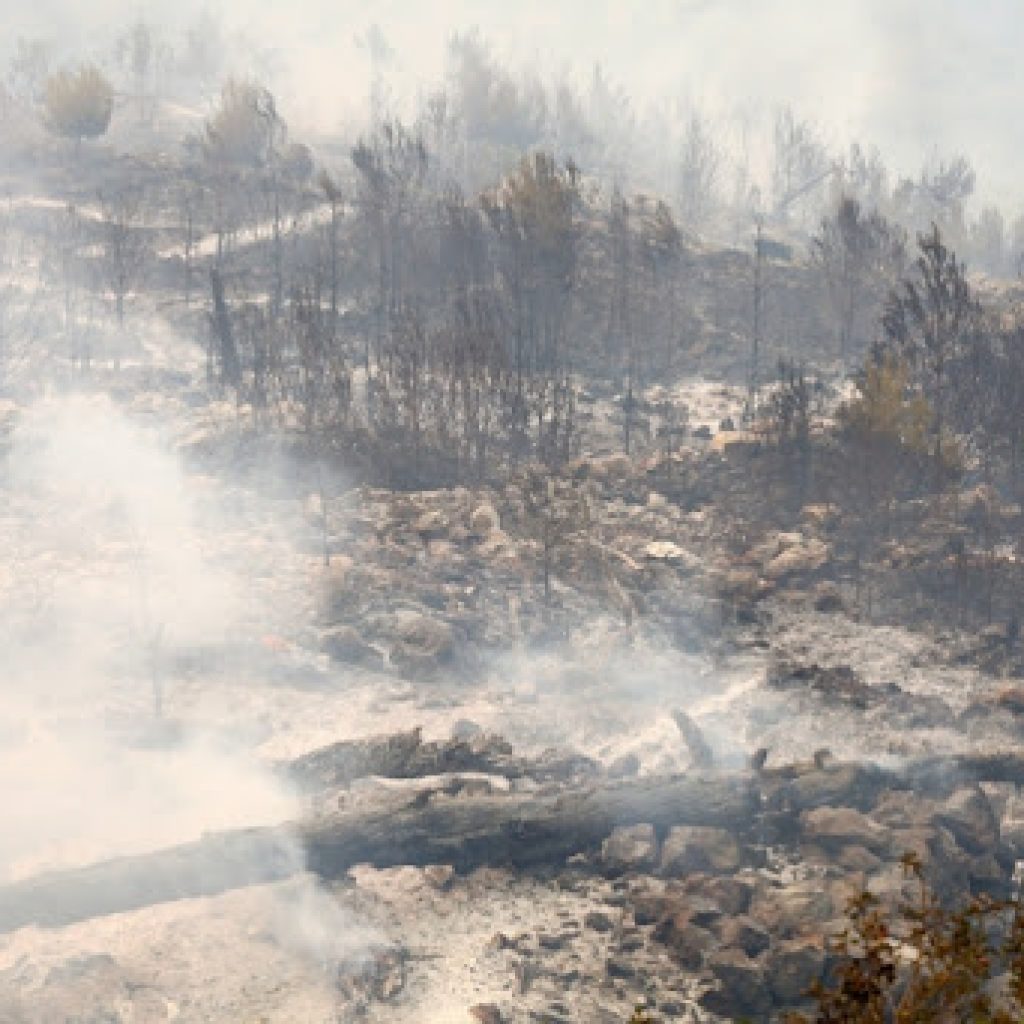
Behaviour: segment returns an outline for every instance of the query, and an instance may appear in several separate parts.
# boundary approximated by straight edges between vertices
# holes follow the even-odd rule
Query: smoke
[[[222,0],[214,17],[206,0],[175,4],[108,0],[85,7],[62,0],[32,5],[10,5],[9,48],[19,35],[51,38],[61,25],[60,59],[109,61],[114,39],[139,16],[158,27],[170,47],[182,50],[186,31],[202,23],[220,51],[223,72],[269,76],[287,118],[299,134],[361,128],[371,87],[372,61],[362,39],[376,25],[391,54],[381,71],[395,111],[407,117],[418,98],[442,79],[446,44],[453,33],[476,28],[494,43],[496,58],[517,73],[528,66],[547,81],[564,79],[585,88],[596,65],[626,90],[638,115],[664,101],[682,98],[719,118],[756,107],[763,115],[777,105],[793,104],[799,115],[819,123],[834,141],[856,139],[879,146],[900,174],[916,175],[924,155],[933,151],[969,153],[981,172],[982,190],[1002,203],[1021,204],[1019,158],[1021,138],[1015,106],[1023,74],[1011,41],[1019,37],[1022,13],[1012,0],[991,0],[982,11],[968,0],[895,5],[878,0],[845,0],[823,7],[808,0],[772,3],[653,0],[640,6],[624,3],[605,5],[598,19],[581,0],[554,5],[533,0],[512,6],[488,0],[454,0],[426,5],[397,0],[374,5],[371,20],[364,5],[308,0],[297,6]]]
[[[246,733],[191,723],[176,695],[185,654],[194,654],[199,686],[215,690],[224,663],[203,657],[225,646],[246,645],[277,621],[262,601],[252,597],[252,579],[221,547],[229,524],[225,508],[186,476],[164,437],[135,423],[103,395],[48,396],[21,412],[0,478],[5,512],[0,522],[0,540],[8,554],[0,581],[0,641],[6,658],[0,682],[0,786],[5,814],[0,839],[0,882],[194,841],[207,832],[293,820],[304,810],[299,799],[258,757]],[[283,947],[325,965],[367,941],[307,875],[299,845],[286,843],[276,856],[299,877],[273,896],[266,911],[268,933]]]

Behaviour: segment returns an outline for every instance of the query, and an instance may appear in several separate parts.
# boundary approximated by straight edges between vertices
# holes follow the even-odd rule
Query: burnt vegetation
[[[124,401],[157,376],[213,426],[183,446],[198,463],[243,472],[285,452],[315,501],[324,565],[316,596],[319,651],[336,661],[422,681],[473,669],[515,641],[554,648],[597,608],[632,638],[647,627],[671,648],[718,656],[742,646],[771,651],[766,685],[860,712],[887,707],[910,721],[915,694],[866,682],[848,665],[793,664],[772,650],[772,625],[791,607],[940,637],[955,660],[1003,681],[991,700],[941,712],[952,730],[1024,712],[1020,607],[1024,592],[1024,294],[1018,280],[1024,219],[1009,229],[994,206],[971,215],[975,171],[958,155],[892,182],[880,155],[856,145],[839,154],[789,108],[772,116],[768,167],[753,169],[699,109],[664,130],[676,148],[660,176],[645,165],[630,100],[597,69],[586,93],[512,76],[474,33],[450,41],[446,81],[401,117],[391,111],[376,62],[369,119],[341,137],[308,144],[295,136],[272,90],[254,79],[225,77],[225,63],[194,29],[175,52],[142,21],[119,39],[106,66],[57,67],[43,43],[22,42],[0,99],[0,122],[14,142],[0,169],[12,200],[0,209],[0,398],[17,402],[52,383],[108,389]],[[552,857],[563,863],[584,839],[591,868],[612,824],[643,830],[625,837],[675,886],[644,921],[686,970],[713,964],[707,1010],[768,1017],[796,1005],[819,1024],[1020,1019],[1024,985],[1024,924],[1009,894],[1013,857],[996,836],[979,852],[951,839],[938,801],[929,820],[889,821],[878,771],[832,763],[824,748],[805,766],[769,769],[762,749],[743,772],[741,812],[706,821],[707,793],[735,781],[677,783],[699,810],[681,820],[675,782],[646,817],[627,818],[619,784],[640,769],[627,759],[590,794],[468,798],[449,816],[452,849],[474,828],[473,868],[508,855],[508,817],[521,830],[540,806]],[[703,888],[767,863],[767,848],[804,843],[813,857],[839,843],[809,778],[853,816],[860,882],[914,830],[935,863],[952,869],[933,892],[917,855],[905,859],[917,898],[890,908],[866,890],[848,904],[848,930],[814,941],[788,989],[762,970],[748,994],[734,997],[753,962],[806,954],[796,925],[779,941],[753,926],[723,959],[710,940],[739,933],[699,904]],[[428,858],[418,844],[438,819],[429,794],[400,813],[355,815],[388,866],[395,820],[408,826],[409,864]],[[198,373],[181,348],[143,359],[152,324],[203,349]],[[698,727],[680,710],[675,719],[697,768],[719,771]],[[335,876],[358,861],[326,823],[309,832],[336,859]],[[568,790],[606,768],[557,765],[553,777]],[[358,490],[361,511],[341,528],[331,503]],[[696,380],[722,400],[711,418],[686,388]],[[771,903],[771,887],[745,878],[745,899]],[[1007,779],[970,775],[970,798],[990,807],[979,786]],[[339,535],[358,553],[336,570]],[[169,101],[206,111],[180,123]],[[894,793],[925,784],[892,771]],[[414,611],[386,604],[400,583]],[[549,848],[523,841],[522,863]],[[341,476],[354,484],[345,496],[328,493]],[[633,1024],[662,1019],[641,1005]],[[891,826],[892,847],[870,845]]]

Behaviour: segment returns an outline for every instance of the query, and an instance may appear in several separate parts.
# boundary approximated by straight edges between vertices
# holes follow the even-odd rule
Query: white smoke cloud
[[[915,173],[929,152],[965,151],[973,157],[980,172],[979,191],[1003,202],[1024,203],[1019,166],[1023,130],[1016,115],[1024,74],[1013,45],[1024,27],[1024,9],[1012,0],[914,0],[896,5],[883,0],[842,0],[826,5],[807,0],[654,0],[641,4],[620,0],[597,8],[578,0],[554,4],[533,0],[511,5],[492,0],[455,0],[426,4],[405,0],[386,0],[369,8],[354,1],[305,0],[288,6],[266,0],[224,0],[213,8],[203,0],[178,4],[107,0],[86,7],[63,0],[26,5],[6,1],[4,13],[12,43],[18,33],[51,36],[59,25],[68,51],[108,49],[115,32],[140,15],[166,27],[171,37],[211,9],[235,40],[241,32],[264,70],[273,70],[284,107],[297,128],[338,129],[364,117],[371,63],[356,39],[375,22],[394,51],[385,72],[395,98],[408,103],[442,73],[446,43],[453,32],[478,27],[504,62],[548,76],[565,72],[584,83],[597,63],[624,86],[641,109],[659,97],[684,95],[719,113],[754,104],[766,110],[788,102],[839,142],[854,137],[878,145],[902,173]]]
[[[4,539],[10,552],[0,598],[0,625],[6,662],[0,685],[0,782],[6,821],[0,837],[0,878],[193,840],[206,830],[282,821],[298,814],[298,802],[236,739],[157,720],[154,681],[165,698],[175,679],[165,663],[171,653],[220,646],[244,629],[244,579],[212,561],[194,521],[191,490],[175,459],[158,438],[133,425],[107,398],[79,397],[45,399],[26,411],[15,433],[7,466],[9,517],[4,520]]]

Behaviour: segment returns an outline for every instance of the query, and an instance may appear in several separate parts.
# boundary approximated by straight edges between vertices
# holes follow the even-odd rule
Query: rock
[[[453,741],[469,742],[483,736],[483,730],[481,726],[471,720],[465,719],[459,719],[451,726],[450,735]]]
[[[390,617],[384,624],[391,640],[390,661],[396,668],[413,675],[426,673],[450,662],[454,654],[454,632],[450,624],[441,619],[423,614],[402,612]]]
[[[770,947],[771,939],[766,929],[754,920],[744,915],[740,915],[726,920],[721,929],[721,943],[723,947],[735,947],[742,950],[748,957],[755,958]]]
[[[1016,859],[1024,859],[1024,819],[1018,818],[1012,818],[1002,823],[1001,834],[1001,839]]]
[[[989,853],[996,847],[999,839],[999,826],[989,801],[979,786],[958,788],[932,817],[932,821],[948,829],[962,849],[974,855]]]
[[[984,894],[996,900],[1009,899],[1012,893],[1014,863],[1011,854],[1007,851],[1007,859],[1001,860],[998,856],[991,854],[973,858],[969,866],[970,887],[973,894]]]
[[[855,670],[848,665],[821,666],[816,663],[797,664],[782,660],[771,663],[767,677],[768,685],[775,689],[809,689],[828,702],[837,703],[864,710],[881,701],[883,694],[863,681]]]
[[[599,911],[592,911],[587,913],[584,919],[584,926],[592,930],[601,933],[605,933],[611,931],[614,926],[612,918],[606,913]]]
[[[446,534],[449,526],[447,519],[440,510],[430,509],[423,512],[412,522],[412,528],[424,541],[439,538]]]
[[[790,1005],[805,999],[810,984],[821,975],[824,964],[824,953],[821,945],[811,939],[781,940],[773,945],[767,957],[767,974],[769,987],[776,1000],[783,1005]]]
[[[825,613],[834,613],[844,611],[845,605],[838,585],[830,581],[824,581],[816,586],[813,593],[814,606],[817,611]]]
[[[650,925],[658,923],[666,917],[667,911],[666,899],[662,894],[647,892],[643,892],[633,896],[630,902],[633,910],[633,919],[637,925]]]
[[[769,591],[756,571],[740,568],[728,568],[717,577],[718,592],[721,596],[737,600],[755,601],[765,596]]]
[[[901,903],[912,904],[919,896],[917,883],[907,872],[901,864],[887,863],[881,869],[870,876],[866,888],[886,905],[895,905]],[[931,873],[932,869],[930,865],[929,881],[937,885],[944,885],[948,879],[940,873]],[[962,879],[962,885],[966,888],[966,879]]]
[[[636,776],[639,772],[641,766],[639,758],[634,754],[630,753],[619,757],[610,764],[607,771],[610,778],[631,778]]]
[[[862,813],[850,807],[828,807],[824,806],[806,811],[801,815],[800,822],[805,838],[833,853],[840,851],[843,847],[859,846],[878,853],[889,849],[892,839],[890,831]]]
[[[828,560],[830,553],[828,545],[814,537],[802,543],[796,543],[788,547],[766,563],[763,567],[763,573],[769,580],[778,580],[791,575],[808,573],[820,569]]]
[[[881,859],[863,846],[854,845],[844,847],[836,858],[836,863],[848,871],[868,873],[878,870],[882,863]]]
[[[936,830],[928,826],[916,826],[905,828],[894,828],[892,832],[892,841],[890,851],[891,856],[901,858],[908,853],[913,853],[926,865],[932,861],[932,849],[936,836]]]
[[[835,505],[818,503],[819,504],[805,504],[801,510],[801,518],[811,525],[818,526],[822,526],[827,524],[835,518],[837,513],[837,509]]]
[[[636,977],[636,969],[632,963],[625,957],[609,957],[606,963],[606,971],[609,977],[627,980]]]
[[[749,908],[754,887],[749,881],[730,875],[700,875],[690,876],[684,883],[684,889],[687,894],[699,895],[713,902],[727,917],[745,914]]]
[[[785,886],[755,893],[748,915],[775,937],[793,937],[817,930],[820,924],[833,918],[837,911],[845,911],[845,907],[835,908],[831,896],[818,879],[803,879]]]
[[[771,1010],[771,1001],[762,966],[758,961],[752,960],[739,950],[730,949],[716,951],[707,958],[707,966],[721,987],[706,993],[700,999],[701,1006],[710,1011],[732,1019],[743,1017],[763,1017]]]
[[[731,833],[723,829],[699,826],[676,826],[669,831],[662,848],[660,867],[661,873],[669,877],[680,877],[699,872],[728,874],[738,870],[742,862],[742,852],[738,843]]]
[[[477,1004],[470,1009],[470,1014],[473,1019],[481,1024],[504,1024],[505,1018],[495,1004],[489,1003],[487,1004]]]
[[[353,627],[342,624],[330,628],[321,633],[320,640],[321,649],[332,659],[342,663],[359,665],[370,668],[383,668],[383,657],[381,652],[366,642]]]
[[[670,541],[651,541],[644,547],[644,558],[649,561],[663,562],[672,565],[681,566],[691,571],[695,571],[701,567],[702,563],[699,557]]]
[[[512,565],[517,563],[519,556],[516,547],[516,543],[503,531],[499,529],[491,530],[481,541],[478,550],[480,556],[492,564]]]
[[[352,571],[355,563],[351,556],[340,553],[333,553],[330,557],[328,566],[323,564],[322,557],[318,557],[315,563],[313,583],[318,592],[322,603],[329,605],[332,597],[339,589],[347,586],[347,578]]]
[[[700,969],[705,954],[718,943],[711,932],[689,920],[685,914],[678,914],[662,922],[653,933],[655,939],[668,947],[684,969],[694,971]]]
[[[1015,715],[1024,715],[1024,686],[1008,686],[1000,690],[995,699],[996,706]]]
[[[590,460],[591,473],[598,479],[611,480],[622,479],[630,475],[632,468],[631,458],[623,453],[615,453],[599,458],[594,458]]]
[[[758,565],[763,569],[766,565],[779,555],[789,549],[800,545],[805,541],[802,533],[798,532],[770,531],[747,552],[746,559]]]
[[[871,812],[872,819],[890,828],[907,828],[926,825],[937,804],[919,793],[906,790],[897,790],[889,789],[881,793]]]
[[[601,862],[605,868],[617,873],[638,870],[651,867],[657,862],[658,852],[658,844],[653,825],[649,824],[616,827],[608,838],[602,843],[601,854]]]
[[[687,900],[683,913],[690,922],[702,928],[713,929],[717,927],[723,916],[722,908],[713,900],[706,897],[692,897]]]
[[[747,449],[756,448],[761,445],[762,439],[760,435],[752,431],[734,430],[730,431],[720,430],[712,439],[710,447],[711,452],[728,455]]]
[[[454,877],[454,869],[452,865],[445,864],[443,865],[427,865],[422,869],[424,879],[428,885],[437,890],[445,890],[451,887]]]
[[[492,504],[484,502],[476,506],[473,510],[470,517],[470,528],[476,535],[485,536],[501,529],[500,515]]]

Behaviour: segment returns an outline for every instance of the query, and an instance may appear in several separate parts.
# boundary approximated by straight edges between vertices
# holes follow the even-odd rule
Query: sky
[[[357,40],[375,22],[393,50],[386,72],[396,96],[408,98],[442,71],[445,44],[453,32],[477,27],[501,59],[551,78],[565,75],[584,82],[597,63],[629,92],[637,104],[685,99],[713,113],[728,114],[741,107],[755,113],[786,103],[818,123],[824,136],[839,145],[856,138],[877,147],[903,173],[915,173],[927,156],[966,152],[979,171],[979,191],[1009,206],[1011,213],[1024,209],[1024,178],[1020,167],[1024,130],[1018,107],[1024,92],[1024,65],[1015,50],[1024,39],[1024,4],[1019,0],[571,0],[362,0],[174,0],[92,0],[87,6],[78,0],[0,0],[8,36],[61,34],[87,47],[137,16],[178,30],[207,10],[262,50],[282,106],[293,125],[332,128],[366,105],[369,71],[367,51]]]

